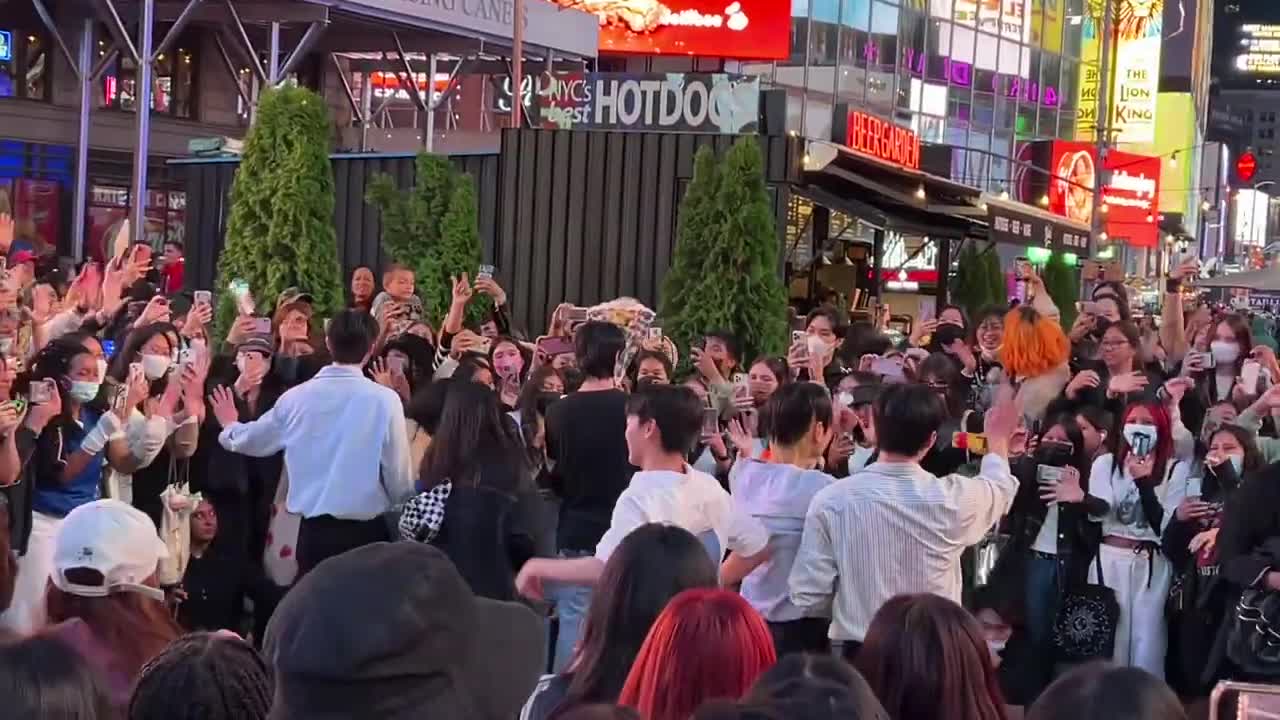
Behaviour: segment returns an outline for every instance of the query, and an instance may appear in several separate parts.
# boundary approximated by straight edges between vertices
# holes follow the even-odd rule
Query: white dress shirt
[[[792,603],[814,615],[831,606],[833,621],[828,635],[835,641],[863,641],[873,616],[886,601],[899,594],[932,593],[960,603],[962,590],[960,557],[965,548],[977,543],[1011,507],[1019,485],[1004,458],[990,454],[983,459],[979,477],[969,478],[953,474],[939,479],[914,463],[877,463],[816,493],[811,503],[789,582]]]
[[[769,536],[763,525],[753,517],[736,509],[729,495],[714,478],[688,467],[685,473],[666,471],[637,471],[615,505],[609,528],[597,544],[595,557],[605,563],[628,533],[645,524],[660,523],[678,526],[697,536],[713,531],[722,551],[730,550],[744,556],[756,555],[768,546]]]
[[[413,483],[403,408],[397,393],[366,378],[358,366],[332,365],[323,368],[314,378],[284,393],[273,407],[258,420],[247,423],[234,423],[222,430],[218,442],[229,451],[256,457],[267,457],[283,450],[289,481],[286,509],[305,518],[327,515],[346,520],[370,520],[380,515],[413,493]]]

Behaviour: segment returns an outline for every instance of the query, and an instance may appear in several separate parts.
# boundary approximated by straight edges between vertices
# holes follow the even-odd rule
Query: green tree
[[[1079,298],[1079,273],[1075,267],[1068,264],[1062,253],[1055,252],[1044,268],[1042,277],[1047,291],[1059,309],[1063,328],[1068,330],[1076,320],[1076,302]]]
[[[482,259],[478,227],[476,198],[473,180],[469,174],[459,173],[454,175],[455,183],[450,196],[447,210],[441,220],[441,235],[435,268],[424,268],[423,272],[436,272],[435,277],[427,278],[430,285],[443,284],[447,289],[450,276],[459,276],[465,272],[473,282]],[[487,295],[475,294],[467,308],[467,320],[474,323],[480,323],[491,314],[492,300]],[[450,293],[439,296],[439,315],[427,305],[432,317],[443,317],[451,300]]]
[[[986,277],[985,261],[975,241],[967,241],[959,254],[955,276],[951,283],[951,301],[962,308],[973,318],[990,300],[989,282]]]
[[[1009,293],[1007,277],[1001,266],[996,244],[992,242],[982,254],[988,293],[986,302],[978,311],[987,306],[993,306],[1008,307]]]
[[[294,285],[313,295],[318,315],[329,316],[343,306],[343,284],[338,260],[334,216],[334,182],[329,155],[331,131],[328,109],[322,98],[306,88],[284,87],[263,92],[254,124],[249,131],[232,189],[226,240],[219,258],[217,289],[224,291],[232,280],[246,280],[257,299],[260,312],[269,313],[279,292]],[[236,314],[230,293],[221,292],[217,324],[224,333]]]
[[[703,145],[695,152],[692,176],[679,209],[676,241],[671,265],[664,278],[660,297],[659,314],[665,325],[664,330],[679,347],[688,347],[706,328],[690,328],[688,335],[683,323],[674,323],[678,315],[677,308],[684,309],[687,295],[705,275],[705,247],[712,233],[712,228],[719,222],[716,199],[719,188],[719,162],[711,145]]]
[[[457,172],[447,157],[423,152],[415,159],[415,179],[413,187],[400,190],[391,175],[379,174],[372,178],[366,196],[366,201],[380,210],[382,221],[382,245],[392,261],[412,269],[415,274],[416,292],[423,301],[428,317],[437,322],[442,320],[451,302],[450,276],[467,272],[473,280],[481,259],[474,185],[471,176]],[[468,319],[475,321],[487,314],[491,301],[486,297],[478,297],[468,308]]]
[[[735,142],[721,161],[713,198],[708,199],[704,183],[713,176],[704,152],[694,179],[681,205],[682,222],[674,255],[676,278],[666,284],[661,304],[664,326],[673,338],[684,346],[711,329],[728,329],[741,339],[745,358],[785,351],[787,320],[787,295],[780,276],[775,217],[766,187],[761,149],[754,137],[744,137]]]

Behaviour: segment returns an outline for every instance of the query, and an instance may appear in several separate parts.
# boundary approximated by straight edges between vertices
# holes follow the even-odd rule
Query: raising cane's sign
[[[843,140],[845,145],[854,150],[888,163],[912,170],[920,170],[920,142],[918,136],[910,130],[857,110],[849,110],[847,114],[847,123]]]
[[[1161,162],[1159,158],[1128,153],[1112,149],[1107,152],[1105,168],[1099,168],[1095,145],[1088,143],[1054,141],[1043,144],[1050,151],[1045,166],[1051,175],[1047,194],[1050,211],[1084,224],[1091,224],[1095,212],[1093,188],[1098,174],[1109,175],[1109,181],[1102,186],[1102,202],[1106,207],[1105,230],[1111,237],[1136,247],[1156,247],[1159,235],[1159,185]]]

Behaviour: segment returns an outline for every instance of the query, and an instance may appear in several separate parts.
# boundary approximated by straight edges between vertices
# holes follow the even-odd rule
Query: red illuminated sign
[[[599,48],[600,53],[619,53],[723,57],[743,59],[779,60],[790,56],[791,4],[775,0],[628,0],[624,2],[600,3],[583,0],[552,0],[557,4],[595,14],[600,19]]]
[[[886,121],[856,110],[849,110],[848,115],[845,144],[856,151],[870,155],[883,161],[909,169],[918,170],[920,166],[920,141],[915,133]]]
[[[1105,168],[1110,172],[1110,182],[1102,188],[1102,204],[1106,207],[1104,227],[1110,237],[1136,247],[1156,247],[1159,235],[1159,182],[1162,165],[1160,158],[1108,150]],[[1092,224],[1095,209],[1093,188],[1099,171],[1095,145],[1084,143],[1054,141],[1048,167],[1052,175],[1048,194],[1050,211],[1084,224]]]
[[[1243,182],[1247,183],[1252,181],[1256,173],[1257,165],[1256,156],[1251,152],[1244,152],[1238,159],[1236,163],[1236,172],[1239,179]]]

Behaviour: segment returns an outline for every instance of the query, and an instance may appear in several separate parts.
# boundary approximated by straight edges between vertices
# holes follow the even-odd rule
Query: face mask
[[[70,388],[69,393],[70,397],[74,400],[81,403],[91,402],[98,396],[100,388],[100,383],[89,381],[73,381]]]
[[[998,657],[1002,653],[1006,646],[1007,642],[1002,640],[999,641],[995,640],[987,640],[989,650],[993,656]]]
[[[1238,477],[1242,473],[1244,458],[1242,454],[1232,454],[1227,457],[1235,472]]]
[[[96,361],[98,372],[98,376],[100,381],[105,379],[108,368],[108,361],[104,358],[100,358]]]
[[[149,380],[157,380],[163,377],[168,371],[172,363],[172,359],[166,356],[152,355],[142,355],[141,359],[145,377]]]
[[[1155,451],[1155,447],[1158,440],[1158,434],[1155,426],[1132,423],[1125,423],[1123,430],[1123,436],[1133,453],[1139,457],[1144,457]]]
[[[1238,344],[1233,342],[1219,341],[1213,341],[1210,346],[1210,350],[1215,361],[1219,365],[1229,365],[1233,363],[1238,359],[1240,350]]]
[[[14,346],[14,339],[11,337],[0,338],[0,355],[10,356]]]
[[[852,393],[846,392],[840,392],[836,397],[837,402],[841,405],[847,407],[852,407],[854,399]]]
[[[1070,465],[1074,457],[1074,448],[1071,444],[1057,441],[1042,441],[1036,452],[1036,463],[1053,467],[1064,467]]]

